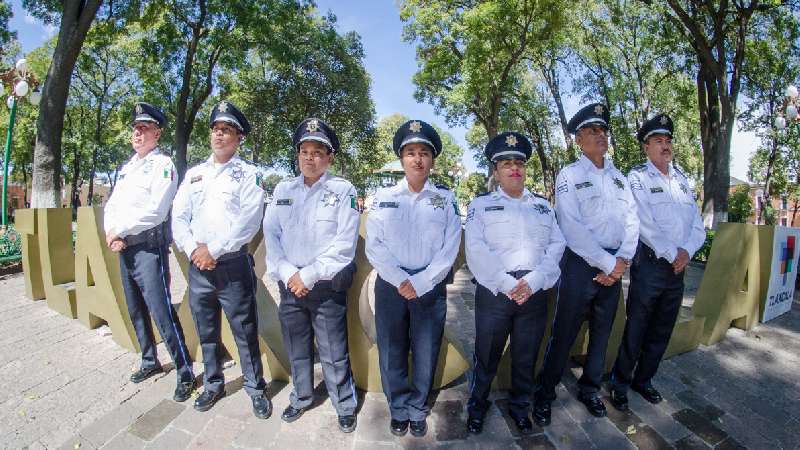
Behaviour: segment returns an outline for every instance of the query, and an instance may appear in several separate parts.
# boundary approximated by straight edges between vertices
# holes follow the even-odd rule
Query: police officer
[[[568,128],[583,153],[578,160],[562,169],[556,180],[556,210],[560,226],[567,243],[567,248],[562,259],[562,273],[553,325],[534,406],[534,421],[541,426],[550,423],[550,404],[556,397],[555,388],[561,378],[573,343],[584,320],[589,320],[589,339],[587,355],[582,375],[578,381],[579,393],[578,398],[595,417],[606,416],[606,409],[598,394],[604,369],[604,358],[620,295],[621,279],[635,252],[638,238],[638,221],[635,202],[626,179],[607,156],[609,112],[605,105],[597,103],[582,107],[569,122]]]
[[[684,270],[692,255],[704,244],[705,232],[696,202],[686,177],[673,163],[673,123],[669,116],[660,113],[644,123],[638,132],[637,137],[647,156],[647,163],[634,167],[628,176],[632,192],[637,204],[640,229],[638,248],[631,267],[631,277],[626,310],[627,320],[623,337],[611,377],[611,402],[619,410],[628,410],[627,392],[630,387],[651,403],[658,403],[663,399],[651,382],[665,351],[680,309],[684,287]]]
[[[256,307],[256,281],[252,256],[247,253],[247,245],[258,231],[264,209],[264,196],[261,172],[253,165],[238,157],[237,150],[251,126],[244,115],[230,102],[222,101],[213,108],[210,121],[212,153],[208,159],[188,170],[176,196],[173,208],[173,231],[177,245],[191,260],[188,277],[190,307],[202,348],[204,367],[204,391],[195,401],[194,408],[199,411],[206,411],[225,395],[224,378],[220,357],[221,309],[225,312],[237,345],[244,381],[244,389],[252,399],[253,411],[258,418],[266,418],[271,414],[272,406],[264,393],[265,383],[259,349]]]
[[[313,345],[316,340],[328,393],[338,415],[338,424],[341,431],[349,433],[355,430],[357,398],[349,360],[347,336],[347,293],[355,270],[354,259],[358,235],[359,219],[356,202],[356,191],[350,182],[327,173],[340,144],[333,129],[322,120],[310,118],[303,121],[294,132],[293,139],[301,175],[278,183],[263,223],[266,246],[266,262],[269,276],[279,283],[281,301],[278,309],[284,343],[289,355],[294,388],[290,395],[290,404],[283,412],[282,419],[287,422],[294,422],[311,406],[313,399]]]
[[[142,353],[142,362],[139,370],[131,375],[131,382],[138,383],[162,371],[156,352],[151,321],[151,314],[165,343],[176,368],[178,381],[173,399],[181,403],[190,397],[194,384],[194,377],[182,329],[171,301],[168,250],[171,239],[169,224],[169,211],[177,186],[174,166],[169,156],[162,153],[158,146],[161,131],[166,123],[165,115],[155,106],[141,102],[135,104],[133,113],[131,143],[135,153],[120,171],[118,181],[104,210],[104,224],[107,244],[111,250],[120,254],[121,278],[129,313]]]
[[[555,214],[545,199],[525,189],[526,163],[531,154],[531,144],[525,136],[516,132],[503,132],[487,142],[484,153],[493,170],[493,178],[500,183],[494,192],[478,196],[470,205],[467,216],[465,249],[468,265],[477,282],[475,297],[475,319],[476,329],[474,374],[468,406],[467,430],[475,435],[482,431],[484,415],[490,404],[488,398],[501,356],[510,334],[512,384],[508,411],[521,434],[532,434],[533,428],[529,416],[530,400],[534,385],[534,367],[546,325],[547,307],[546,291],[556,283],[560,275],[559,263],[566,244],[556,221]]]
[[[379,274],[375,284],[375,320],[381,377],[391,416],[390,431],[397,436],[405,435],[410,427],[412,435],[419,437],[425,435],[427,428],[426,418],[429,411],[426,401],[431,388],[441,343],[447,309],[445,279],[451,271],[460,246],[461,225],[453,193],[444,187],[434,185],[428,180],[434,161],[442,149],[440,137],[432,126],[420,120],[410,120],[400,126],[394,135],[393,148],[405,172],[405,178],[395,186],[378,190],[367,218],[366,255]],[[413,359],[413,372],[409,378],[408,367],[409,349]]]

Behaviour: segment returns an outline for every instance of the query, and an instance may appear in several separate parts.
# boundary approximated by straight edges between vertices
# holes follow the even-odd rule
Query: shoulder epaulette
[[[547,201],[547,198],[544,196],[538,193],[534,192],[532,192],[532,195],[539,198]]]
[[[637,165],[631,168],[633,169],[630,170],[638,171],[640,172],[646,170],[648,164],[644,163],[643,164]]]
[[[491,193],[489,192],[484,192],[479,194],[478,195],[477,193],[476,198],[480,197],[487,196]]]
[[[447,185],[443,184],[435,184],[435,187],[440,188],[438,189],[450,190],[450,189]]]

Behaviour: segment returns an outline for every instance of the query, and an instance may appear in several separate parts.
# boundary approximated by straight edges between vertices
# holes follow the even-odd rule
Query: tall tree
[[[65,110],[74,67],[89,29],[102,3],[102,0],[23,0],[23,6],[34,16],[49,24],[59,24],[58,37],[51,64],[44,83],[37,126],[37,137],[33,170],[33,190],[31,202],[33,207],[56,207],[60,205],[62,151],[61,146]],[[120,22],[137,11],[133,4],[125,1],[119,1],[107,4],[109,17],[116,17]]]
[[[737,104],[741,90],[747,40],[751,37],[753,18],[783,4],[791,2],[776,0],[722,0],[713,2],[702,0],[666,0],[668,8],[664,9],[664,17],[682,33],[687,42],[691,43],[696,64],[696,78],[700,124],[700,134],[704,157],[703,198],[703,213],[706,226],[715,227],[717,223],[727,220],[730,168],[730,149]],[[653,0],[640,0],[650,5],[654,5]]]
[[[786,195],[798,157],[798,131],[794,127],[784,130],[774,129],[775,118],[782,114],[785,88],[800,78],[800,20],[795,16],[776,11],[754,18],[753,38],[747,42],[744,70],[744,85],[745,107],[740,116],[743,131],[754,131],[760,139],[760,144],[750,162],[749,176],[751,180],[763,183],[761,205],[771,205],[772,196],[776,193]],[[756,223],[765,223],[764,208],[759,208]]]
[[[483,128],[489,138],[498,134],[504,107],[524,71],[524,60],[546,48],[548,39],[562,30],[566,22],[566,2],[555,0],[496,0],[492,1],[406,0],[400,6],[401,19],[405,22],[404,39],[408,42],[416,43],[419,70],[414,77],[416,87],[415,98],[431,103],[439,113],[443,113],[450,125],[465,124],[468,118],[474,118]]]
[[[181,178],[187,169],[187,150],[198,114],[214,90],[220,72],[224,70],[236,70],[243,67],[249,50],[258,42],[279,52],[285,50],[294,34],[291,29],[296,17],[305,17],[311,5],[304,0],[171,0],[167,2],[151,2],[145,13],[147,27],[145,54],[140,71],[149,89],[169,103],[174,122],[174,140],[173,149],[176,166]]]
[[[11,6],[8,2],[4,1],[0,1],[0,56],[1,58],[11,41],[16,40],[16,32],[9,30],[8,25],[9,20],[13,15],[13,11]]]

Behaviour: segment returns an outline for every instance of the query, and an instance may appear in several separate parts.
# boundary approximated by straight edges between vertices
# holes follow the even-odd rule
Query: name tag
[[[664,190],[660,187],[653,187],[655,188],[651,188],[650,191],[652,193],[662,193],[663,191]]]
[[[190,184],[201,181],[202,179],[202,175],[198,175],[193,177],[190,179]]]
[[[588,181],[584,182],[575,184],[576,189],[582,189],[584,188],[593,186],[593,184],[591,182]]]
[[[380,207],[378,208],[397,208],[399,207],[399,203],[397,202],[380,202],[378,206]]]
[[[292,199],[288,198],[286,199],[279,199],[276,201],[276,205],[279,206],[288,206],[292,205],[293,201]]]
[[[504,206],[501,206],[498,205],[494,206],[489,206],[485,207],[485,211],[499,211],[504,210]]]

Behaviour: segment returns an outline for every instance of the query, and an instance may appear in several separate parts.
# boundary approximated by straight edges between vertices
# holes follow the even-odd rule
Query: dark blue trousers
[[[438,283],[432,290],[421,297],[408,301],[398,293],[397,288],[378,276],[375,285],[375,317],[381,379],[384,392],[387,398],[392,419],[417,421],[424,420],[428,413],[427,398],[431,389],[436,369],[443,333],[447,308],[445,282]],[[409,350],[412,358],[412,373],[409,381]]]
[[[612,329],[621,290],[621,281],[606,288],[592,279],[601,271],[591,266],[582,258],[567,248],[562,259],[562,272],[558,293],[555,315],[550,338],[540,379],[540,385],[536,395],[537,401],[552,402],[556,397],[555,389],[560,381],[568,359],[571,348],[584,321],[589,320],[589,339],[587,356],[583,368],[583,373],[578,382],[579,390],[585,394],[595,393],[600,390],[608,341]]]
[[[171,302],[170,287],[170,277],[167,245],[150,247],[144,243],[125,248],[120,253],[120,263],[122,287],[125,293],[128,311],[142,352],[142,368],[154,368],[159,366],[151,319],[154,321],[175,365],[179,382],[192,382],[194,378],[182,329],[174,307]]]
[[[510,335],[511,369],[511,388],[509,400],[509,409],[512,416],[519,418],[527,416],[534,387],[534,368],[545,329],[547,317],[547,299],[546,292],[541,290],[535,293],[522,305],[518,305],[501,292],[496,295],[478,283],[475,295],[475,313],[476,335],[474,359],[474,373],[469,401],[467,406],[469,417],[482,419],[491,404],[488,400],[492,383],[507,342]]]
[[[244,253],[229,259],[219,260],[215,269],[202,271],[191,263],[189,273],[189,297],[192,314],[201,344],[204,366],[204,382],[205,390],[216,393],[224,388],[224,376],[220,359],[222,350],[221,335],[221,312],[224,311],[237,346],[244,380],[243,386],[248,395],[253,396],[262,394],[267,385],[264,379],[258,337],[258,329],[256,309],[256,277],[254,272],[252,256]]]
[[[627,318],[623,338],[611,378],[612,387],[625,393],[631,384],[641,387],[648,387],[657,370],[668,344],[679,313],[684,291],[684,271],[678,274],[674,273],[671,263],[662,258],[658,258],[650,248],[640,242],[631,267],[631,281],[626,306],[626,314]]]
[[[349,358],[347,334],[347,303],[346,292],[333,291],[331,281],[318,281],[306,296],[299,298],[287,290],[283,282],[279,282],[281,301],[278,310],[284,344],[290,360],[293,386],[293,390],[290,395],[290,404],[297,409],[309,407],[313,401],[313,377],[314,356],[313,345],[316,338],[324,379],[330,399],[339,416],[353,415],[357,405],[357,398]]]

